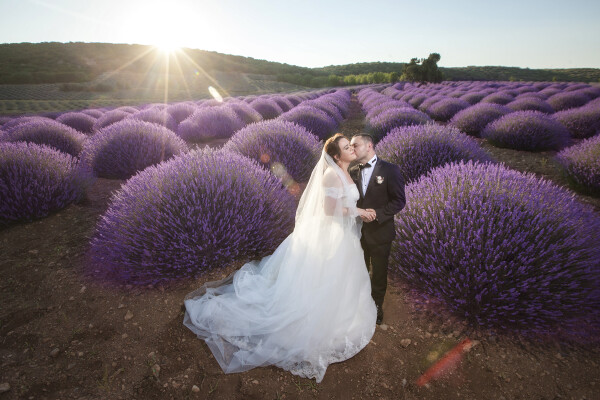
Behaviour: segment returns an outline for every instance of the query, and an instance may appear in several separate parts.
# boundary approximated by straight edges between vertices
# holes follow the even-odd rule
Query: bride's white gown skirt
[[[245,265],[233,275],[220,282],[211,282],[186,297],[184,324],[205,341],[225,373],[242,372],[258,366],[275,365],[296,375],[321,381],[329,364],[345,360],[355,355],[369,342],[375,330],[376,308],[371,296],[371,286],[360,243],[360,225],[353,222],[342,225],[333,222],[326,228],[311,233],[309,222],[299,227],[269,256]],[[324,249],[322,243],[329,243]]]

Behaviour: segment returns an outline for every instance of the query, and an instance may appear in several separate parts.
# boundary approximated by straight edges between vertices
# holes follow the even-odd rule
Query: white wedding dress
[[[298,206],[294,231],[282,242],[272,255],[246,264],[223,281],[210,282],[186,296],[184,324],[205,341],[225,373],[242,372],[258,366],[274,365],[289,371],[293,374],[321,382],[329,364],[345,360],[353,356],[368,344],[375,331],[376,308],[371,296],[371,287],[360,242],[361,221],[356,212],[356,202],[360,196],[355,183],[348,183],[340,169],[324,151]]]

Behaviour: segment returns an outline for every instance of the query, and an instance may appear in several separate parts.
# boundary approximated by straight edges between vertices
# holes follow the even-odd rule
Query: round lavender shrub
[[[177,133],[180,137],[189,142],[200,142],[231,137],[236,131],[242,128],[244,124],[232,109],[226,106],[221,107],[206,107],[198,109],[194,114],[179,124],[177,129]]]
[[[371,108],[368,112],[365,117],[368,121],[378,115],[382,112],[393,108],[412,107],[407,103],[400,100],[391,100],[383,102]]]
[[[43,118],[45,119],[34,119],[29,122],[23,123],[12,128],[0,136],[0,141],[13,142],[26,142],[49,146],[58,150],[76,157],[81,153],[86,136],[72,128],[56,121]]]
[[[488,94],[487,92],[469,92],[459,97],[472,105],[479,103],[482,99],[486,97]]]
[[[85,134],[91,134],[93,131],[94,125],[97,119],[93,117],[82,112],[68,112],[57,117],[56,121],[57,121],[74,129]]]
[[[471,105],[469,103],[461,99],[457,98],[453,98],[449,97],[436,102],[430,106],[428,108],[426,112],[436,121],[445,122],[452,118],[455,114],[464,109],[469,107]]]
[[[104,114],[104,112],[98,109],[84,109],[86,110],[81,110],[81,113],[88,115],[94,118],[94,119],[98,119],[100,117]]]
[[[222,267],[236,260],[256,259],[271,253],[294,228],[295,200],[278,179],[254,161],[236,153],[206,149],[192,151],[169,161],[146,169],[128,180],[112,199],[109,208],[98,224],[91,245],[92,271],[100,270],[99,275],[112,280],[134,284],[146,284],[188,277],[197,277],[209,270]]]
[[[447,98],[449,97],[442,95],[438,94],[429,97],[418,106],[418,109],[421,111],[426,112],[429,107],[437,102]]]
[[[478,145],[476,141],[453,127],[434,124],[427,124],[402,127],[391,130],[376,146],[376,151],[382,158],[399,166],[406,182],[412,182],[434,168],[450,162],[464,160],[472,160],[484,162],[492,161],[490,156]]]
[[[311,106],[305,106],[302,104],[283,114],[279,118],[279,120],[293,122],[305,128],[310,132],[316,135],[320,139],[325,140],[336,130],[338,125],[335,120],[323,111]]]
[[[538,111],[548,114],[554,113],[554,110],[550,104],[546,101],[542,99],[535,97],[527,96],[529,97],[520,97],[509,103],[506,106],[515,111],[523,111],[527,110]]]
[[[367,130],[371,132],[377,141],[383,137],[391,130],[398,127],[412,125],[421,125],[432,122],[431,118],[427,114],[409,107],[402,108],[396,108],[390,109],[381,113],[372,119],[367,121]]]
[[[153,107],[148,109],[143,110],[130,115],[127,119],[133,119],[152,123],[163,126],[170,130],[174,132],[177,130],[178,124],[172,116],[165,110],[158,109]]]
[[[261,121],[263,119],[261,114],[259,113],[253,108],[244,102],[230,102],[226,107],[230,108],[238,117],[242,121],[244,125],[248,125],[248,124]]]
[[[277,117],[283,113],[283,111],[279,105],[275,101],[271,99],[260,98],[253,100],[250,104],[250,106],[260,113],[264,120],[273,119]]]
[[[298,96],[294,95],[288,95],[284,97],[291,102],[294,107],[301,103],[304,100]]]
[[[276,102],[278,106],[282,109],[282,113],[288,111],[294,107],[294,104],[292,103],[286,98],[282,96],[275,96],[271,98],[274,102]]]
[[[83,198],[91,177],[84,169],[78,167],[78,162],[75,157],[47,146],[22,142],[16,143],[0,142],[0,200],[0,227],[19,221],[28,221],[45,216]]]
[[[137,108],[132,106],[123,106],[118,108],[115,110],[126,112],[130,114],[138,113],[137,112],[141,110]]]
[[[150,166],[169,159],[188,150],[185,142],[167,128],[157,124],[133,119],[126,119],[105,128],[89,139],[86,143],[81,156],[82,163],[100,177],[112,179],[126,179]]]
[[[320,97],[319,99],[306,101],[302,106],[308,106],[316,108],[323,111],[330,117],[334,120],[337,125],[338,125],[342,122],[344,118],[342,114],[338,108],[334,104],[324,101],[323,102]]]
[[[51,123],[56,121],[46,117],[34,116],[23,116],[19,117],[12,118],[4,123],[2,126],[2,131],[9,131],[19,125],[32,122],[39,122],[37,123],[47,122]]]
[[[590,137],[600,133],[600,106],[592,107],[587,105],[582,107],[565,110],[554,113],[552,117],[567,128],[573,137],[581,139]]]
[[[584,140],[578,144],[567,148],[558,153],[556,157],[558,162],[562,167],[568,177],[577,189],[587,192],[594,195],[600,195],[600,135],[598,135]]]
[[[277,120],[271,120],[251,124],[241,129],[225,144],[224,149],[236,152],[255,160],[268,169],[279,175],[285,170],[285,175],[298,182],[308,182],[312,171],[320,156],[321,148],[318,138],[303,127],[289,121]]]
[[[426,299],[443,302],[452,312],[465,318],[473,324],[493,329],[518,331],[524,333],[552,332],[559,326],[573,334],[582,319],[593,315],[597,321],[600,296],[598,289],[600,281],[598,266],[600,255],[600,218],[589,205],[578,202],[570,192],[533,174],[526,174],[495,164],[483,164],[470,162],[451,163],[434,170],[406,188],[407,205],[395,219],[397,236],[393,244],[390,265],[396,265],[395,272],[423,294]]]
[[[492,144],[498,147],[512,148],[518,150],[538,151],[545,150],[558,150],[568,145],[571,141],[571,137],[568,130],[561,124],[545,114],[538,111],[518,111],[506,115],[489,124],[481,133],[481,137],[486,139]]]
[[[503,116],[512,112],[508,107],[493,103],[478,103],[459,112],[449,121],[449,124],[455,126],[461,131],[469,135],[475,136],[479,136],[480,132],[491,122]]]
[[[131,113],[118,109],[107,112],[103,115],[97,119],[92,130],[96,131],[115,123],[120,121],[130,116]]]
[[[166,111],[175,121],[178,124],[189,117],[196,111],[197,107],[192,103],[188,103],[182,102],[184,103],[179,103],[173,104],[167,107]]]
[[[492,103],[496,104],[505,105],[513,101],[514,100],[514,96],[504,92],[496,92],[490,94],[482,99],[481,102],[488,103]]]
[[[573,91],[571,92],[566,92],[558,93],[548,98],[547,101],[556,111],[560,111],[585,105],[590,99],[586,94],[580,91]]]

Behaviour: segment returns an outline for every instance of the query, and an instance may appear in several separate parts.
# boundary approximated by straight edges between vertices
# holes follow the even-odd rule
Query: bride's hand
[[[376,218],[376,214],[374,210],[371,209],[367,210],[358,208],[359,214],[359,215],[364,222],[371,222]]]

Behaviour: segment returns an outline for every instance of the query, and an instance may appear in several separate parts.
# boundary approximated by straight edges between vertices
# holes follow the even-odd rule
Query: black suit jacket
[[[400,168],[396,165],[385,161],[378,157],[374,167],[365,195],[363,197],[362,188],[362,175],[358,166],[352,167],[349,171],[352,178],[358,187],[360,195],[357,205],[360,208],[366,209],[370,208],[375,210],[377,216],[375,221],[368,223],[363,223],[362,234],[365,241],[369,244],[380,244],[392,242],[395,237],[395,233],[394,216],[403,209],[406,203],[405,192],[405,183],[401,173]]]

